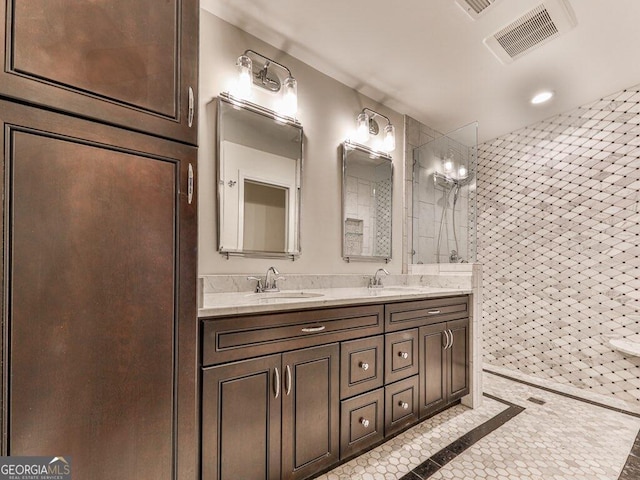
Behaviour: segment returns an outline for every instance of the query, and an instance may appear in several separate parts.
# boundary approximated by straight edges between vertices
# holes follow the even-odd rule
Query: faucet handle
[[[256,293],[260,293],[264,291],[263,280],[260,278],[253,276],[249,276],[248,275],[247,280],[256,280],[257,282],[256,289]]]

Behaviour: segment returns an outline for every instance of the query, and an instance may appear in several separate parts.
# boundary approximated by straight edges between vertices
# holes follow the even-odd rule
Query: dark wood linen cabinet
[[[151,478],[171,480],[196,479],[198,462],[197,425],[197,326],[195,296],[196,258],[196,205],[194,192],[189,192],[190,174],[195,173],[196,148],[11,102],[0,101],[0,120],[3,136],[3,320],[2,454],[71,456],[73,478],[98,480]]]
[[[4,43],[0,81],[0,123],[3,128],[3,172],[2,381],[0,454],[71,456],[73,478],[99,480],[149,478],[171,480],[196,480],[199,474],[198,329],[196,306],[197,195],[194,191],[197,155],[197,143],[196,110],[199,6],[197,0],[0,0],[0,29]]]
[[[101,0],[83,1],[61,0],[2,0],[0,4],[1,25],[0,31],[5,42],[3,61],[4,68],[0,73],[0,95],[55,109],[91,119],[196,145],[196,115],[199,5],[198,0]]]

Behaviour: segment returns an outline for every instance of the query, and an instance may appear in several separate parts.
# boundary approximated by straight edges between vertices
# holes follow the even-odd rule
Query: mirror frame
[[[394,170],[393,159],[391,155],[384,152],[374,150],[364,145],[346,140],[342,145],[342,256],[345,261],[350,262],[354,261],[381,262],[389,263],[392,257],[393,241],[393,188]],[[350,151],[357,150],[369,156],[373,156],[388,161],[391,168],[391,174],[390,179],[391,183],[390,222],[389,256],[359,255],[346,255],[346,229],[345,225],[347,218],[347,214],[346,210],[347,206],[347,156]]]
[[[293,261],[302,254],[301,237],[302,186],[304,159],[304,132],[301,123],[294,118],[280,115],[274,111],[248,101],[234,97],[225,91],[218,96],[216,106],[217,110],[216,115],[217,122],[216,129],[216,166],[217,204],[216,215],[217,239],[217,249],[219,253],[227,257],[236,256],[259,258],[272,258],[276,259],[287,258]],[[300,151],[298,179],[298,187],[295,196],[297,204],[297,231],[295,235],[295,241],[298,247],[292,252],[277,252],[242,250],[225,250],[221,245],[222,233],[221,222],[222,218],[223,193],[221,176],[222,176],[221,150],[222,132],[222,104],[263,116],[279,124],[293,127],[300,130]]]

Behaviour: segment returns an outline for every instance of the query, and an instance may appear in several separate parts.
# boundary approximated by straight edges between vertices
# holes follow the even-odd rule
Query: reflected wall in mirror
[[[219,197],[218,220],[218,250],[224,255],[240,255],[260,257],[295,257],[300,254],[300,240],[299,236],[301,180],[303,153],[303,131],[300,123],[279,118],[271,111],[250,103],[237,101],[223,93],[218,99],[218,193]]]
[[[343,145],[343,258],[348,261],[360,260],[387,261],[391,260],[392,246],[392,199],[393,171],[392,158],[388,155],[373,151],[362,145],[346,142]]]

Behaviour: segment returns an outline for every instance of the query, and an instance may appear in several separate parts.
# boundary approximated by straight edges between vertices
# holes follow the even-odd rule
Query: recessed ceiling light
[[[538,104],[543,103],[549,100],[553,97],[553,92],[549,91],[544,91],[537,94],[531,99],[531,103],[534,104]]]

